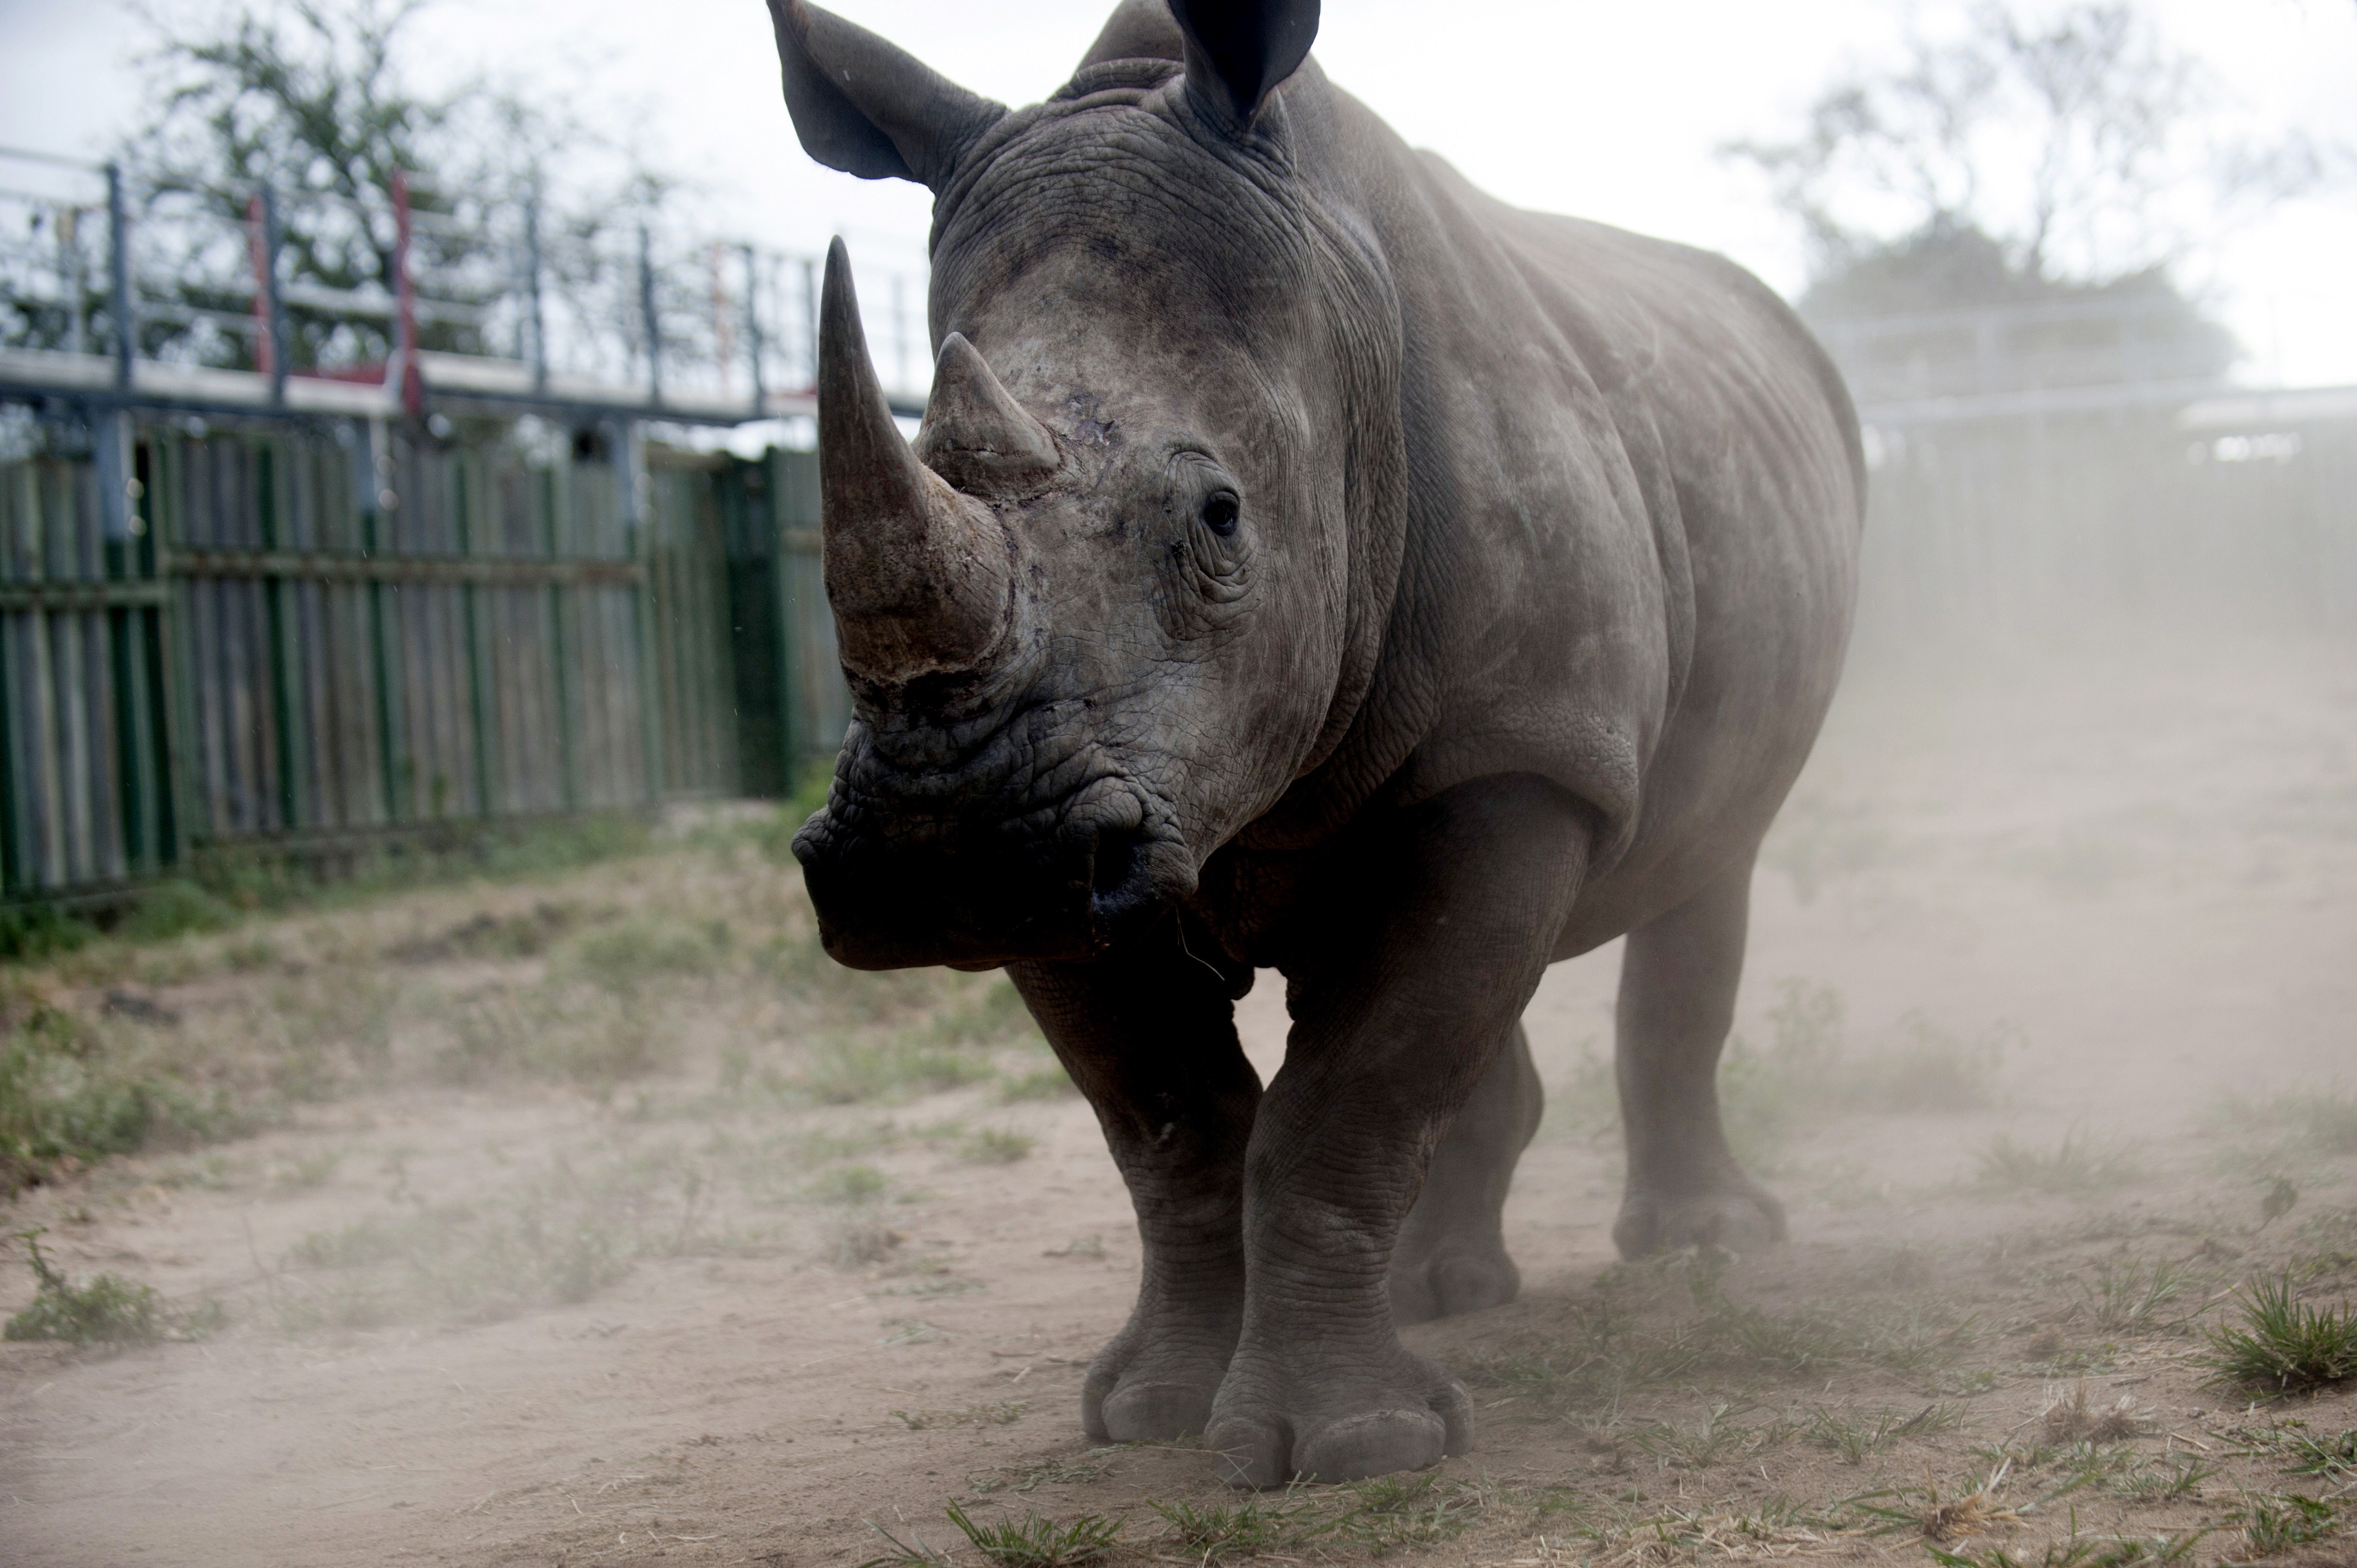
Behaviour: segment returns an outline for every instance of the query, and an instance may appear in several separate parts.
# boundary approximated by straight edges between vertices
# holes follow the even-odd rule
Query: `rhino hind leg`
[[[1751,857],[1748,856],[1687,902],[1630,933],[1625,947],[1616,1019],[1616,1069],[1628,1150],[1627,1187],[1613,1233],[1619,1251],[1629,1259],[1691,1245],[1714,1246],[1738,1252],[1785,1239],[1785,1219],[1779,1201],[1741,1169],[1726,1140],[1717,1094],[1717,1069],[1731,1024],[1746,940]]]
[[[1403,1326],[1504,1305],[1519,1294],[1520,1273],[1503,1244],[1502,1211],[1515,1165],[1539,1125],[1544,1099],[1524,1030],[1518,1022],[1506,1047],[1501,1050],[1436,1150],[1421,1192],[1403,1226],[1393,1257],[1389,1283],[1394,1319]]]

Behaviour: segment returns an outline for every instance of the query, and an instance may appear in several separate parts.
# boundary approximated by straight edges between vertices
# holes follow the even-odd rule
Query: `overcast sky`
[[[1731,136],[1779,134],[1838,67],[1890,59],[1910,9],[1893,0],[1662,0],[1609,5],[1557,0],[1328,0],[1316,53],[1331,77],[1373,106],[1413,143],[1437,149],[1496,194],[1532,207],[1572,212],[1726,251],[1790,295],[1804,282],[1797,241],[1753,183],[1713,156]],[[920,255],[929,197],[913,185],[858,181],[813,166],[796,145],[781,103],[768,16],[759,0],[442,0],[419,22],[421,74],[487,72],[562,97],[586,118],[697,181],[716,220],[747,236],[806,248],[842,230],[863,255]],[[2210,244],[2181,270],[2187,284],[2223,314],[2249,351],[2242,379],[2280,384],[2357,384],[2357,188],[2297,205]],[[2229,113],[2247,124],[2297,124],[2357,147],[2357,6],[2349,0],[2151,0],[2168,38],[2205,62],[2225,89]],[[0,0],[0,145],[101,153],[138,113],[137,25],[120,0]],[[1112,6],[1112,0],[838,0],[832,8],[897,40],[966,86],[1012,103],[1037,101],[1062,81]]]

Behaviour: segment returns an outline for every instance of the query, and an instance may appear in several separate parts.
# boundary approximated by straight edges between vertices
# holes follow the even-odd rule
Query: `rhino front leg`
[[[1408,1325],[1504,1304],[1519,1294],[1520,1274],[1502,1240],[1502,1211],[1517,1161],[1537,1130],[1544,1107],[1543,1088],[1519,1021],[1435,1152],[1422,1188],[1395,1243],[1389,1286],[1394,1321]]]
[[[1063,1064],[1095,1112],[1136,1211],[1144,1253],[1139,1295],[1127,1324],[1094,1359],[1083,1383],[1082,1417],[1086,1434],[1100,1442],[1161,1441],[1201,1432],[1239,1335],[1245,1285],[1241,1229],[1243,1170],[1262,1083],[1237,1043],[1232,1003],[1251,983],[1250,969],[1221,972],[1183,948],[1175,922],[1139,946],[1092,962],[1010,964],[1010,973]],[[1217,950],[1199,940],[1194,954]]]
[[[1746,941],[1752,856],[1748,856],[1684,904],[1631,932],[1626,940],[1616,1016],[1616,1071],[1627,1145],[1628,1176],[1613,1239],[1625,1258],[1691,1245],[1717,1245],[1738,1251],[1783,1239],[1786,1226],[1781,1203],[1743,1171],[1727,1144],[1720,1115],[1715,1076],[1731,1024]]]
[[[1518,776],[1472,781],[1384,822],[1354,860],[1364,871],[1322,903],[1326,922],[1316,941],[1286,963],[1294,1023],[1286,1062],[1261,1101],[1246,1164],[1243,1238],[1248,1278],[1242,1335],[1205,1434],[1238,1486],[1275,1487],[1297,1476],[1338,1481],[1426,1466],[1470,1444],[1472,1408],[1462,1386],[1441,1366],[1408,1352],[1399,1342],[1386,1284],[1395,1238],[1418,1193],[1431,1153],[1512,1035],[1577,893],[1587,849],[1587,818],[1570,798],[1538,779]]]

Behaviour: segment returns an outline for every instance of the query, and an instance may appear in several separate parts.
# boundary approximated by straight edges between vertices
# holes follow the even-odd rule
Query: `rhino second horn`
[[[818,394],[823,576],[836,620],[842,662],[853,673],[878,682],[903,682],[925,675],[971,671],[984,662],[1009,622],[1013,569],[1006,535],[988,510],[920,463],[899,432],[868,355],[846,252],[840,238],[830,246],[822,301]]]
[[[923,424],[915,445],[919,458],[961,490],[988,492],[1024,489],[1059,470],[1061,457],[1051,434],[1015,401],[978,350],[960,333],[952,332],[944,339],[936,366]]]

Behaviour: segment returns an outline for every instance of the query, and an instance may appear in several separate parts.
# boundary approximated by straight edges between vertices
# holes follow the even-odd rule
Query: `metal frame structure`
[[[0,408],[33,449],[0,465],[0,899],[102,900],[219,851],[349,858],[393,837],[714,794],[788,792],[809,760],[830,753],[846,712],[816,567],[816,478],[808,453],[774,448],[755,462],[685,449],[679,432],[815,413],[808,390],[777,388],[763,372],[764,323],[746,301],[747,396],[668,385],[651,237],[640,232],[636,283],[643,379],[629,385],[565,373],[550,364],[535,253],[525,274],[529,358],[502,360],[421,349],[405,190],[391,193],[401,228],[389,303],[394,351],[372,380],[307,375],[291,363],[275,198],[258,190],[248,212],[255,278],[253,370],[143,358],[122,170],[110,165],[106,353],[0,348]]]

